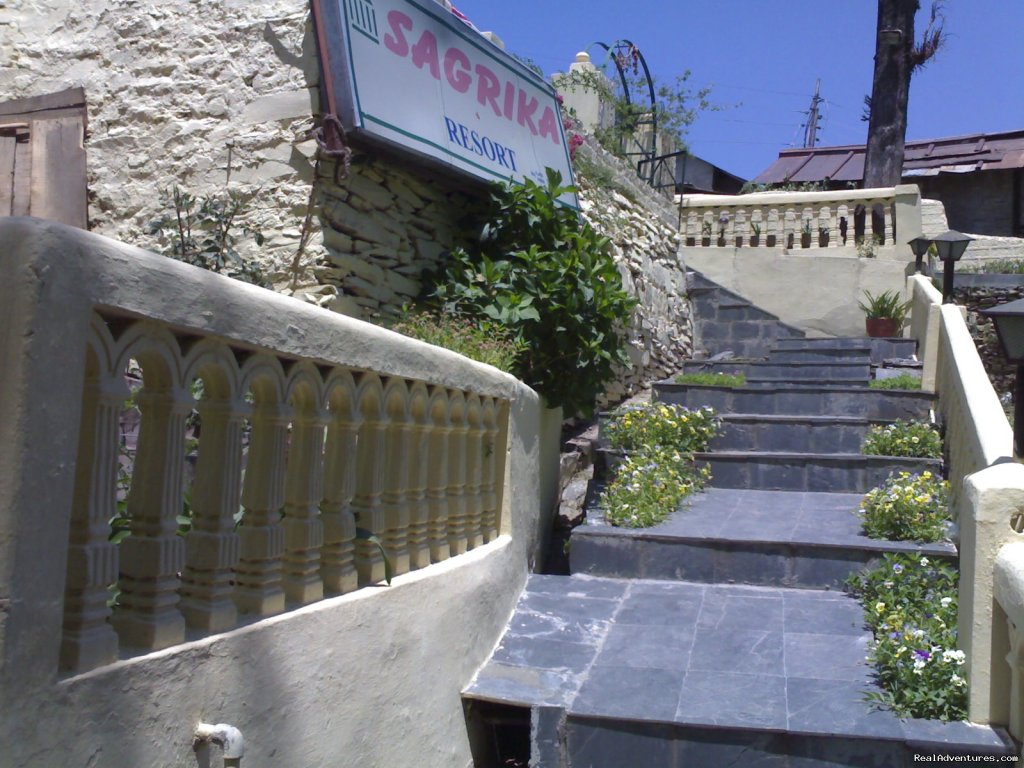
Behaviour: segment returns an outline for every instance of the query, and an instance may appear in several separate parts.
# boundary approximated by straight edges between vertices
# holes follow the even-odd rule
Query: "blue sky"
[[[677,0],[617,2],[610,0],[457,0],[456,6],[482,30],[493,30],[505,41],[507,49],[535,61],[547,75],[567,69],[577,52],[595,43],[629,39],[641,49],[656,80],[667,81],[689,68],[693,85],[713,85],[713,101],[733,108],[701,115],[687,137],[691,151],[731,172],[749,179],[771,164],[781,149],[802,144],[805,115],[818,77],[824,99],[818,145],[859,144],[865,141],[867,124],[860,120],[864,95],[870,94],[877,5],[869,0]],[[916,74],[911,86],[907,139],[920,139],[1024,128],[1024,2],[1020,0],[949,0],[945,9],[948,45],[932,63]],[[929,3],[925,0],[917,21],[918,33],[926,25]],[[595,46],[589,50],[596,60],[601,50]]]

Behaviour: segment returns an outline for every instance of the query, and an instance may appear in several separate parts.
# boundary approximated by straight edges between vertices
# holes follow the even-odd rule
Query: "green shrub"
[[[906,420],[900,420],[888,425],[872,425],[869,429],[862,446],[862,454],[898,457],[942,458],[942,442],[938,430],[930,422]]]
[[[699,386],[740,387],[746,385],[746,379],[744,374],[735,374],[704,372],[699,372],[695,373],[689,373],[680,375],[675,378],[675,383]]]
[[[872,380],[869,384],[870,388],[881,390],[921,390],[921,379],[913,374],[902,373],[894,377],[883,379],[878,379]]]
[[[919,475],[903,472],[889,478],[883,485],[873,489],[864,496],[860,508],[865,534],[872,538],[900,541],[915,541],[934,542],[944,538],[949,520],[948,502],[949,484],[926,471]]]
[[[476,361],[488,364],[506,372],[512,372],[524,345],[513,338],[507,329],[493,322],[472,320],[443,312],[421,312],[407,311],[390,328],[404,335],[454,351]]]
[[[661,522],[674,512],[685,497],[702,487],[709,476],[707,468],[696,469],[690,455],[668,448],[659,447],[628,455],[602,495],[600,504],[605,511],[606,521],[611,525],[630,528],[650,527]]]
[[[683,453],[696,453],[706,451],[710,440],[716,433],[720,423],[710,407],[693,410],[680,406],[661,403],[651,403],[617,413],[602,429],[602,434],[612,447],[627,451],[640,451],[657,447],[670,448]]]
[[[874,666],[881,691],[869,693],[869,699],[892,710],[897,716],[949,720],[966,719],[967,684],[963,674],[965,652],[957,650],[958,598],[958,574],[952,566],[909,554],[886,554],[877,567],[852,577],[846,582],[851,592],[859,597],[864,607],[866,621],[874,635],[868,658]]]
[[[522,185],[510,183],[493,188],[478,243],[469,251],[456,247],[445,264],[424,281],[427,301],[450,312],[506,326],[513,340],[524,345],[513,373],[541,393],[550,407],[562,406],[567,415],[592,412],[594,400],[614,376],[618,366],[629,366],[623,331],[637,302],[623,289],[620,273],[608,249],[609,240],[579,221],[576,212],[556,201],[574,188],[561,186],[561,174],[548,169],[546,187],[527,179]]]

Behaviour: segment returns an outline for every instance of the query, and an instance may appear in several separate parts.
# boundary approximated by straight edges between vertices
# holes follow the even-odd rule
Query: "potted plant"
[[[824,224],[818,227],[818,243],[819,247],[828,247],[830,236],[830,228]]]
[[[806,249],[811,247],[811,234],[812,236],[811,222],[811,218],[804,219],[801,231],[801,248]]]
[[[758,247],[760,240],[761,227],[758,222],[752,221],[751,224],[751,229],[752,233],[750,237],[750,245],[753,247]]]
[[[890,290],[874,296],[868,291],[863,292],[866,300],[859,302],[859,306],[865,313],[866,334],[871,338],[897,337],[901,335],[908,311],[911,305],[910,301],[902,302],[898,291]]]
[[[709,219],[705,219],[702,223],[701,230],[701,244],[704,248],[710,246],[711,235],[713,227],[712,223]]]

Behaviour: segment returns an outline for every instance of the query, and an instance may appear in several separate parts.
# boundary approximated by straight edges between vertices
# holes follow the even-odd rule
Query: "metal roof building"
[[[950,226],[961,231],[1004,236],[1024,236],[1024,130],[983,134],[906,142],[903,171],[903,181],[918,184],[925,197],[944,201]],[[776,161],[752,181],[762,184],[823,182],[832,187],[844,186],[849,183],[860,185],[863,176],[865,149],[862,145],[783,150]]]

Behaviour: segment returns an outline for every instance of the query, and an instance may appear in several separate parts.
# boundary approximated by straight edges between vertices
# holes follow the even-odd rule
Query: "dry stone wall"
[[[629,354],[634,367],[622,373],[606,394],[610,401],[635,392],[647,382],[664,378],[680,369],[682,361],[692,355],[691,309],[687,294],[685,271],[679,255],[682,240],[678,230],[678,213],[669,200],[639,181],[631,167],[603,150],[597,142],[588,137],[578,150],[576,166],[580,170],[581,206],[584,218],[598,231],[610,238],[612,251],[627,289],[640,300],[629,329]]]
[[[307,0],[225,1],[201,4],[184,0],[0,0],[0,99],[28,97],[80,86],[86,90],[88,125],[86,139],[90,228],[101,234],[166,253],[170,242],[146,231],[149,223],[172,209],[163,192],[176,185],[197,196],[235,192],[252,198],[248,209],[236,223],[241,255],[257,260],[279,289],[344,313],[370,319],[392,312],[417,297],[422,271],[435,267],[449,248],[459,242],[460,223],[469,203],[487,192],[485,188],[422,168],[405,158],[357,147],[346,179],[330,158],[319,162],[313,131],[318,110],[319,65]],[[580,150],[592,172],[584,175],[583,210],[585,218],[611,239],[625,282],[643,300],[629,338],[634,366],[608,394],[614,398],[633,390],[637,384],[672,372],[689,352],[689,321],[671,204],[637,182],[631,169],[589,142]],[[241,234],[244,228],[259,229],[266,238],[262,247]]]

